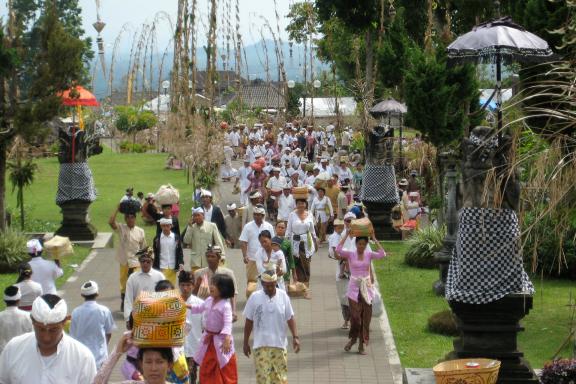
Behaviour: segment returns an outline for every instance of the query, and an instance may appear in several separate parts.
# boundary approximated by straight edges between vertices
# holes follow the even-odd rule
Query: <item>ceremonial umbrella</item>
[[[403,146],[402,142],[403,138],[403,121],[402,116],[407,113],[407,108],[405,104],[396,100],[393,98],[388,98],[380,102],[373,106],[369,111],[371,115],[375,118],[382,118],[386,116],[388,117],[388,126],[391,126],[391,114],[398,114],[400,142],[399,143],[400,170],[403,170]]]
[[[502,62],[547,62],[553,59],[554,55],[547,42],[514,22],[510,17],[502,17],[477,25],[469,32],[459,37],[447,47],[447,53],[450,60],[463,62],[490,62],[496,64],[496,87],[495,91],[498,114],[498,131],[502,130],[501,68]]]
[[[81,86],[75,86],[71,88],[62,92],[58,95],[62,98],[62,104],[66,106],[76,107],[85,106],[96,106],[96,107],[100,105],[96,98],[92,93]],[[72,128],[72,162],[74,162],[75,154],[75,138],[76,134],[75,119],[75,115],[73,111],[72,115],[73,119]]]

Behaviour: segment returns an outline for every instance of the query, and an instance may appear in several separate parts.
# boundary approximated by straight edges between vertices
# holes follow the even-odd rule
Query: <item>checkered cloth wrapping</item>
[[[80,162],[76,163],[61,163],[60,167],[58,183],[58,189],[56,199],[56,203],[59,204],[74,200],[88,201],[91,202],[96,199],[96,193],[92,173],[87,163],[85,162]]]
[[[483,304],[495,301],[511,293],[534,293],[534,288],[523,267],[520,245],[520,235],[517,214],[512,210],[507,210],[483,208],[463,208],[460,213],[459,228],[456,245],[450,262],[446,286],[446,300],[472,304]]]
[[[392,203],[396,204],[399,202],[399,198],[397,189],[395,171],[394,166],[390,165],[367,165],[364,171],[360,199],[364,201],[380,203]]]

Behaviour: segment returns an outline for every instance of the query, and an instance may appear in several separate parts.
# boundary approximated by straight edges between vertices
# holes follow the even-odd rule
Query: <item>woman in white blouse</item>
[[[259,239],[261,247],[256,254],[255,257],[256,264],[259,275],[268,270],[274,270],[279,278],[278,277],[277,287],[281,289],[285,290],[284,279],[279,277],[283,276],[286,271],[286,264],[283,252],[281,250],[275,251],[272,246],[272,237],[270,231],[264,229],[259,235]],[[261,289],[261,284],[259,280],[258,284]]]
[[[296,199],[296,210],[291,213],[288,219],[286,234],[286,238],[290,239],[292,243],[292,251],[295,261],[295,269],[297,281],[309,285],[310,275],[310,260],[317,248],[317,238],[314,226],[314,222],[312,213],[308,211],[308,204],[306,199]]]
[[[313,214],[317,221],[320,234],[320,243],[326,242],[326,236],[328,221],[334,218],[334,214],[333,207],[329,198],[325,196],[325,189],[321,187],[316,188],[318,195],[314,199],[311,206],[311,210]]]

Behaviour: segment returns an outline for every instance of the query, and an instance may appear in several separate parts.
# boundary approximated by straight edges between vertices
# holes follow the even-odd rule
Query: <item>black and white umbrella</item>
[[[501,94],[501,68],[502,62],[532,62],[536,63],[552,61],[555,55],[546,41],[513,22],[510,17],[503,17],[477,25],[469,32],[459,37],[447,47],[447,54],[450,60],[461,62],[490,62],[496,64],[496,88],[495,92],[498,115],[498,129],[502,129]],[[493,94],[487,102],[487,105],[492,100]]]

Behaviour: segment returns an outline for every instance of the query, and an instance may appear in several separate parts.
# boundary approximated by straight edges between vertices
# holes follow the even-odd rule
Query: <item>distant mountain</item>
[[[250,80],[261,79],[265,80],[278,81],[279,72],[273,40],[266,40],[266,50],[262,43],[246,46],[241,58],[242,66],[241,70],[243,78]],[[294,44],[291,55],[289,43],[282,43],[282,50],[288,80],[303,81],[304,47]],[[113,89],[122,91],[126,90],[126,82],[130,61],[130,53],[117,54],[114,67]],[[107,96],[109,92],[109,77],[104,78],[100,64],[96,62],[97,68],[91,68],[91,73],[95,74],[93,82],[95,95],[100,98]],[[230,51],[231,59],[227,64],[225,69],[221,54],[227,55],[225,51],[220,50],[218,53],[217,70],[235,70],[234,50]],[[154,78],[151,89],[158,89],[158,76],[160,72],[160,64],[162,60],[162,55],[153,56]],[[170,79],[173,57],[173,51],[165,56],[162,80]],[[207,57],[204,48],[199,48],[197,54],[198,70],[205,70]],[[315,59],[314,64],[314,72],[318,73],[328,69],[327,65]],[[146,83],[150,79],[149,56],[146,65]],[[111,58],[108,54],[106,58],[107,66],[107,77],[110,72],[110,64]],[[140,68],[140,76],[136,83],[141,84],[142,62]],[[309,51],[306,63],[309,65]]]

